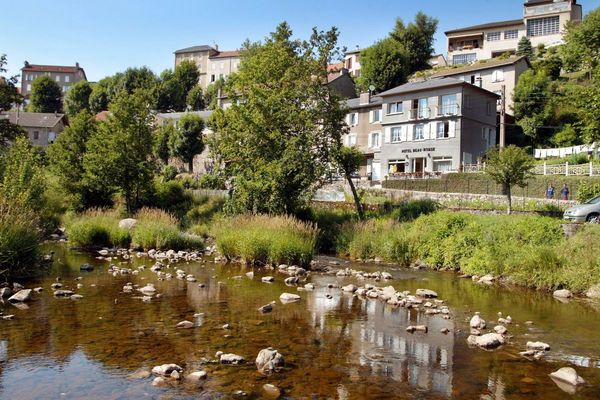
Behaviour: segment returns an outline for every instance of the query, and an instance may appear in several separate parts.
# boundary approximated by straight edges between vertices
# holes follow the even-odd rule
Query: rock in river
[[[179,322],[176,326],[176,328],[187,329],[192,328],[194,327],[194,323],[186,320]]]
[[[4,298],[9,297],[12,293],[12,291],[10,287],[4,287],[0,288],[0,298]]]
[[[207,378],[207,372],[203,371],[198,371],[190,373],[186,376],[185,377],[186,380],[190,382],[197,382],[203,380]]]
[[[579,376],[574,368],[568,367],[564,367],[548,375],[558,384],[560,388],[570,393],[574,393],[574,390],[569,390],[569,388],[564,388],[563,385],[560,385],[559,382],[568,384],[574,387],[580,385],[585,384],[585,380]]]
[[[280,301],[283,303],[299,301],[302,298],[298,295],[289,293],[282,293],[280,296]]]
[[[342,289],[345,292],[354,293],[357,289],[356,285],[350,284],[349,285],[343,286]]]
[[[152,369],[152,373],[156,375],[163,376],[170,376],[173,371],[178,371],[176,372],[180,373],[184,370],[181,367],[176,364],[162,364],[164,365],[156,366]]]
[[[573,297],[573,295],[571,291],[566,289],[560,289],[562,290],[557,290],[553,292],[553,296],[559,298],[569,298]]]
[[[529,350],[545,351],[549,351],[551,347],[550,346],[550,345],[543,342],[527,342],[525,347]]]
[[[220,363],[225,364],[235,364],[233,365],[241,364],[245,362],[245,359],[241,356],[235,354],[229,353],[227,354],[221,354],[220,357]]]
[[[16,293],[7,300],[10,302],[25,302],[29,300],[30,300],[32,291],[31,289],[22,289]]]
[[[272,304],[268,304],[261,306],[258,310],[262,313],[268,313],[272,311],[273,309],[273,308]]]
[[[80,266],[80,270],[83,271],[91,271],[95,268],[90,264],[86,263],[81,265]]]
[[[264,384],[262,388],[263,388],[263,391],[266,398],[274,399],[278,399],[281,395],[281,393],[280,389],[275,386],[271,384]]]
[[[474,316],[471,318],[470,323],[470,327],[476,329],[485,329],[486,325],[486,322],[480,317],[480,313],[476,312]]]
[[[260,351],[255,361],[258,371],[264,373],[268,373],[272,372],[277,371],[285,365],[284,357],[276,350],[270,347]]]
[[[488,333],[481,336],[470,335],[467,340],[468,343],[472,345],[476,345],[482,348],[487,349],[493,349],[498,347],[505,343],[505,340],[503,336],[497,333]]]
[[[417,289],[415,295],[416,293],[416,296],[427,298],[434,298],[438,297],[438,295],[435,291],[427,289]]]

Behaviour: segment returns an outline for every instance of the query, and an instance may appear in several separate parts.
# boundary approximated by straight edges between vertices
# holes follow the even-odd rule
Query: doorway
[[[417,158],[413,159],[413,173],[417,175],[423,175],[425,170],[426,162],[425,158]]]

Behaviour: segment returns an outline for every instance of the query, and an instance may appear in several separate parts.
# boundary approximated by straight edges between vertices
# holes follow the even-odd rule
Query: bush
[[[582,182],[579,186],[576,197],[576,200],[581,203],[583,203],[599,195],[600,195],[600,182],[594,183],[586,182]]]
[[[92,209],[83,213],[67,219],[66,222],[67,233],[70,241],[76,246],[87,248],[98,247],[128,247],[130,243],[131,239],[129,231],[125,229],[120,229],[118,225],[121,218],[118,212],[113,210]]]
[[[281,263],[294,264],[305,266],[309,265],[313,255],[318,234],[318,230],[314,224],[300,221],[292,217],[260,215],[240,215],[234,217],[222,219],[215,223],[216,244],[220,252],[228,258],[241,258],[246,262],[252,264],[277,264]]]
[[[133,230],[132,241],[133,246],[148,249],[168,249],[179,250],[196,248],[200,248],[204,245],[201,238],[195,235],[180,232],[179,227],[179,223],[175,216],[162,210],[146,208],[142,208],[135,216],[138,222]]]
[[[38,264],[39,258],[39,253],[40,233],[38,227],[38,219],[35,213],[27,208],[19,205],[17,203],[0,200],[0,275],[3,275],[5,279],[11,279],[35,275],[39,271],[35,268]]]
[[[225,177],[217,174],[204,174],[199,178],[198,183],[198,187],[204,189],[225,190],[226,188],[226,182]]]
[[[205,223],[221,212],[225,202],[224,198],[212,196],[192,195],[193,200],[192,201],[194,205],[185,215],[184,222],[190,225],[200,223]]]
[[[178,172],[176,167],[172,165],[167,165],[162,168],[162,169],[161,173],[163,182],[173,181],[176,177]]]
[[[392,218],[400,222],[412,221],[420,216],[432,213],[439,209],[440,205],[437,201],[429,199],[421,199],[419,200],[404,201],[400,203],[391,203],[389,202],[385,203],[384,208],[391,211]]]
[[[177,181],[169,181],[165,182],[155,181],[154,186],[154,195],[150,205],[153,207],[158,208],[174,215],[179,219],[183,217],[190,209],[193,205],[192,195],[187,191],[181,183]]]

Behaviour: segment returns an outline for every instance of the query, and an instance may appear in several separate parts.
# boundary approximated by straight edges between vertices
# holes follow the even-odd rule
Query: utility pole
[[[499,146],[501,151],[505,147],[506,133],[505,116],[506,118],[506,89],[505,85],[501,85],[501,99],[500,122]]]

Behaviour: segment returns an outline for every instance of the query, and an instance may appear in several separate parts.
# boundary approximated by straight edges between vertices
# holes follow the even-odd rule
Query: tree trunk
[[[191,174],[193,174],[193,158],[188,161],[188,169]]]
[[[364,211],[357,192],[353,182],[351,178],[350,174],[345,174],[352,193],[356,208],[358,215],[360,220],[364,220]]]
[[[507,198],[508,202],[507,213],[509,216],[512,212],[512,200],[511,187],[509,186],[507,186]]]

